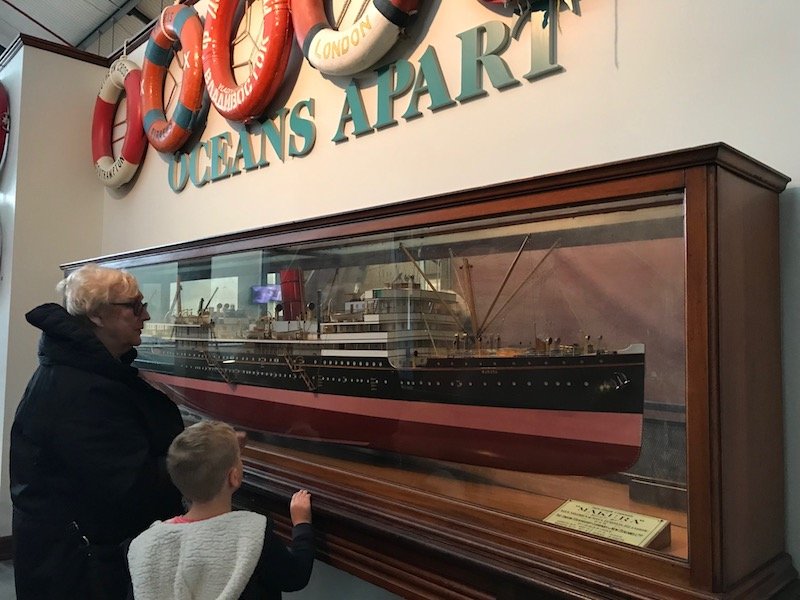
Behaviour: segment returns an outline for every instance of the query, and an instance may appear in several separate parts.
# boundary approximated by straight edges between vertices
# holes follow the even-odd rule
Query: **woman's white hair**
[[[139,287],[135,277],[125,270],[115,269],[92,264],[87,264],[74,271],[59,283],[56,288],[58,292],[64,294],[65,308],[72,316],[89,316],[97,314],[101,306],[116,301],[125,301],[139,295]]]

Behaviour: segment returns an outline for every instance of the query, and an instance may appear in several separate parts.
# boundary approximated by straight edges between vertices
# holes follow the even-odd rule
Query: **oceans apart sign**
[[[373,106],[365,105],[359,79],[353,77],[344,88],[338,122],[326,124],[333,133],[330,142],[339,143],[373,132],[379,132],[397,124],[396,113],[406,122],[424,116],[420,106],[427,97],[428,103],[424,110],[430,114],[465,102],[490,97],[485,84],[499,90],[521,85],[520,77],[529,83],[564,70],[556,61],[557,27],[552,19],[540,20],[542,13],[533,13],[528,27],[521,27],[524,17],[520,17],[512,35],[511,26],[502,21],[490,20],[455,35],[460,41],[460,73],[457,96],[451,96],[446,78],[434,46],[429,45],[414,63],[402,58],[375,70]],[[169,160],[168,181],[173,192],[181,192],[190,183],[196,187],[223,180],[233,175],[270,166],[268,155],[283,162],[287,157],[302,157],[312,152],[319,136],[319,127],[315,117],[317,100],[310,97],[278,110],[272,118],[248,127],[243,124],[233,131],[227,131],[198,142],[189,153],[176,154]],[[528,30],[529,60],[527,73],[515,74],[503,55],[514,45],[526,43],[521,33]],[[551,0],[552,7],[559,0]],[[376,115],[371,122],[369,114]]]

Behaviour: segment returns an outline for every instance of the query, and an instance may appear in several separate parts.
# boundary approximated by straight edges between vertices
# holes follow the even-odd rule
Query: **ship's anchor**
[[[235,385],[230,377],[220,365],[218,361],[212,358],[209,352],[204,350],[202,353],[208,365],[216,370],[227,384],[231,386]]]
[[[619,390],[628,385],[630,381],[627,376],[623,373],[619,372],[614,372],[612,376],[612,383],[614,384],[615,390]]]
[[[305,383],[309,391],[315,391],[316,386],[306,372],[305,367],[304,369],[302,358],[298,358],[297,360],[293,360],[291,356],[285,353],[284,358],[291,371],[299,375]]]

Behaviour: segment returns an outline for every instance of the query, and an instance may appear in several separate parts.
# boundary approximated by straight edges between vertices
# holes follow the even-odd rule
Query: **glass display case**
[[[777,196],[788,180],[722,144],[653,157],[118,256],[95,261],[130,270],[138,279],[150,313],[136,362],[143,376],[180,403],[187,420],[216,417],[248,431],[247,483],[238,500],[242,507],[278,511],[295,487],[312,489],[325,560],[407,597],[529,597],[533,590],[600,598],[635,592],[650,597],[709,597],[742,589],[772,594],[795,577],[790,559],[783,552],[783,470],[780,407],[779,333],[777,253]],[[735,495],[748,488],[763,494],[757,506],[741,502]]]

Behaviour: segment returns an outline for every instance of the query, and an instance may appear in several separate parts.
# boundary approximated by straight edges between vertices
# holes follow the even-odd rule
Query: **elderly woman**
[[[28,322],[43,331],[39,347],[39,366],[30,381],[16,413],[11,433],[10,468],[17,599],[21,600],[53,598],[124,598],[129,584],[121,543],[146,529],[154,520],[168,518],[182,511],[179,492],[171,485],[164,460],[170,443],[184,427],[176,405],[141,379],[132,364],[144,324],[150,317],[134,276],[124,271],[87,264],[71,274],[58,285],[66,305],[44,304],[26,314]]]

